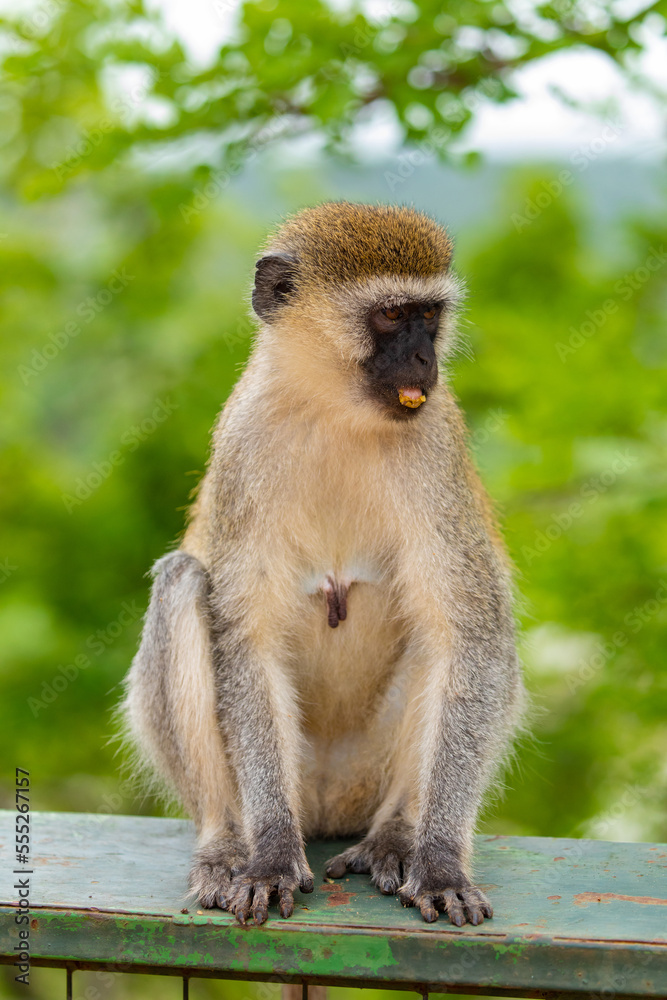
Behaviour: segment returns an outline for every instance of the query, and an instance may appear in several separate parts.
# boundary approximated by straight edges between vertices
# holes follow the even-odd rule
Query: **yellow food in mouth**
[[[418,396],[413,392],[409,395],[399,389],[399,400],[401,404],[410,408],[417,408],[426,400],[426,396],[422,394]]]

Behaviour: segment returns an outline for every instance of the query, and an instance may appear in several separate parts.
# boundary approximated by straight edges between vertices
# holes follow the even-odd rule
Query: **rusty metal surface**
[[[604,993],[620,996],[667,996],[667,849],[664,845],[502,837],[477,838],[477,877],[492,899],[497,915],[479,927],[453,928],[445,919],[427,926],[415,911],[403,909],[394,897],[382,897],[365,876],[351,875],[338,883],[322,879],[324,860],[339,844],[312,844],[308,853],[316,878],[316,891],[307,897],[297,894],[295,915],[286,922],[273,914],[263,928],[240,928],[227,913],[199,910],[186,902],[186,878],[192,842],[191,824],[178,820],[34,813],[31,952],[40,963],[123,964],[136,970],[182,973],[185,969],[238,978],[267,978],[389,985],[429,984],[433,989],[520,995]],[[0,886],[0,954],[9,957],[17,940],[12,909],[15,891],[3,882]],[[0,813],[0,848],[4,859],[12,856],[14,813]]]

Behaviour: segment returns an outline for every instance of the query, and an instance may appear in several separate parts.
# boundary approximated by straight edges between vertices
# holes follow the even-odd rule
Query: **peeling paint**
[[[336,884],[325,884],[321,886],[321,890],[330,894],[327,900],[327,906],[339,906],[349,904],[351,898],[358,894],[355,892],[345,890],[342,885]]]

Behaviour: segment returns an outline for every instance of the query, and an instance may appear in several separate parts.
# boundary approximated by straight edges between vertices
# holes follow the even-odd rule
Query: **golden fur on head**
[[[290,218],[269,241],[267,250],[291,254],[304,265],[300,270],[301,281],[336,283],[357,280],[384,274],[426,277],[442,274],[448,270],[452,255],[452,244],[445,230],[427,215],[407,207],[330,202],[303,211]]]

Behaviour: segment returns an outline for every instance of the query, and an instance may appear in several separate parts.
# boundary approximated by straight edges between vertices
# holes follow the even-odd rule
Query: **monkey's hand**
[[[279,848],[268,854],[258,853],[251,857],[248,863],[232,880],[229,895],[223,908],[234,914],[241,924],[246,924],[251,916],[258,925],[264,923],[268,917],[269,900],[276,899],[281,917],[286,918],[292,915],[294,908],[293,892],[298,889],[307,894],[313,891],[314,880],[303,851],[300,846]]]
[[[398,891],[399,897],[404,906],[415,906],[419,909],[424,920],[428,922],[437,921],[439,912],[446,912],[451,922],[460,927],[468,921],[475,926],[481,924],[485,917],[490,919],[493,915],[491,904],[483,892],[471,883],[458,865],[446,864],[442,865],[420,864],[416,862],[411,868],[408,878]]]

